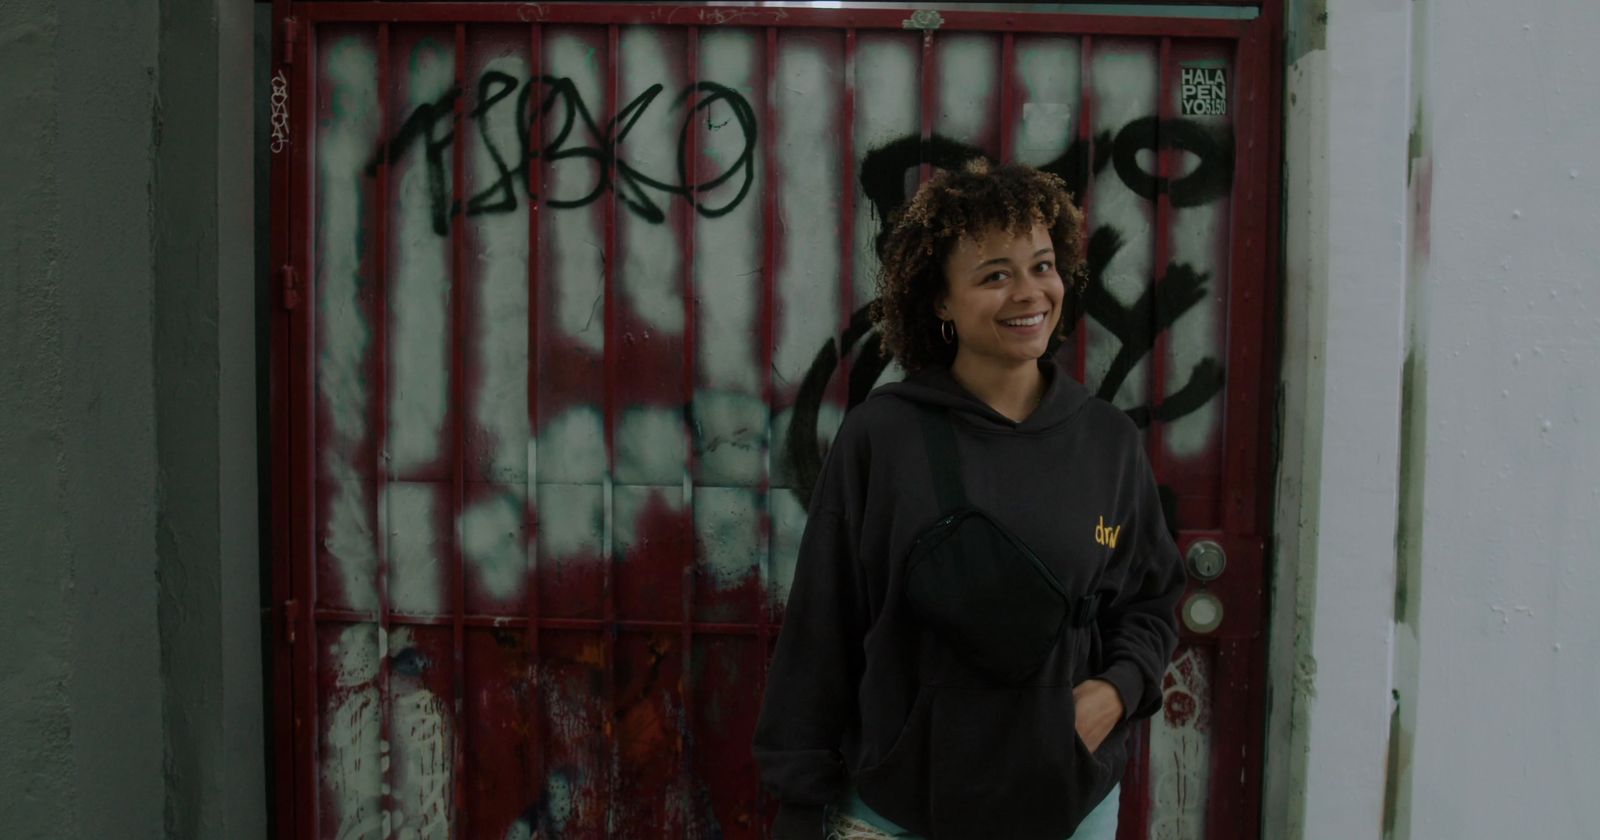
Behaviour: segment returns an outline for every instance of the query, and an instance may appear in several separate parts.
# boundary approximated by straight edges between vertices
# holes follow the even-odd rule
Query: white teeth
[[[1002,323],[1010,326],[1031,326],[1042,322],[1044,316],[1042,313],[1029,317],[1025,318],[1002,321]]]

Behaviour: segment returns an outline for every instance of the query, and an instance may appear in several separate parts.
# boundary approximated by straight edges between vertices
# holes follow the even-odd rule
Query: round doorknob
[[[1186,558],[1191,575],[1198,580],[1204,582],[1214,580],[1222,574],[1226,566],[1226,554],[1221,545],[1211,540],[1198,540],[1189,547]]]

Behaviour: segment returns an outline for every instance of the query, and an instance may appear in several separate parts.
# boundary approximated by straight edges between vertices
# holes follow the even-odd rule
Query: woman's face
[[[1043,357],[1060,320],[1064,286],[1056,268],[1054,250],[1047,228],[1042,223],[1021,237],[1004,230],[993,230],[975,240],[962,238],[953,249],[945,264],[946,292],[934,309],[940,319],[953,321],[959,353],[973,353],[1004,362],[1025,362]]]

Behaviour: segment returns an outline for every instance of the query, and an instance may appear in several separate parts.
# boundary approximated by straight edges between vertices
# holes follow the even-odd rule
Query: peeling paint
[[[1200,648],[1190,646],[1183,648],[1169,665],[1163,679],[1163,712],[1151,720],[1149,732],[1151,761],[1151,806],[1149,814],[1149,837],[1153,840],[1204,840],[1211,779],[1210,757],[1212,746],[1211,723],[1212,686],[1211,663]]]

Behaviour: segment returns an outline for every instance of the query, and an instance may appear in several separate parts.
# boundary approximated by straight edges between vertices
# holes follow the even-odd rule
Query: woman
[[[1050,353],[1083,291],[1083,220],[1059,178],[1029,168],[975,163],[928,180],[894,221],[885,238],[874,313],[887,352],[908,372],[903,381],[878,387],[844,418],[813,491],[785,619],[769,674],[754,745],[764,784],[780,801],[777,838],[894,837],[1111,840],[1115,835],[1118,784],[1127,760],[1126,733],[1131,723],[1161,708],[1161,679],[1176,642],[1175,606],[1185,580],[1137,430],[1129,419],[1059,370]],[[1098,593],[1098,609],[1087,623],[1063,631],[1038,670],[1020,684],[997,683],[979,663],[927,628],[906,598],[907,554],[917,536],[942,516],[942,505],[922,420],[931,407],[952,422],[960,486],[970,504],[980,507],[1043,561],[1070,597]]]

